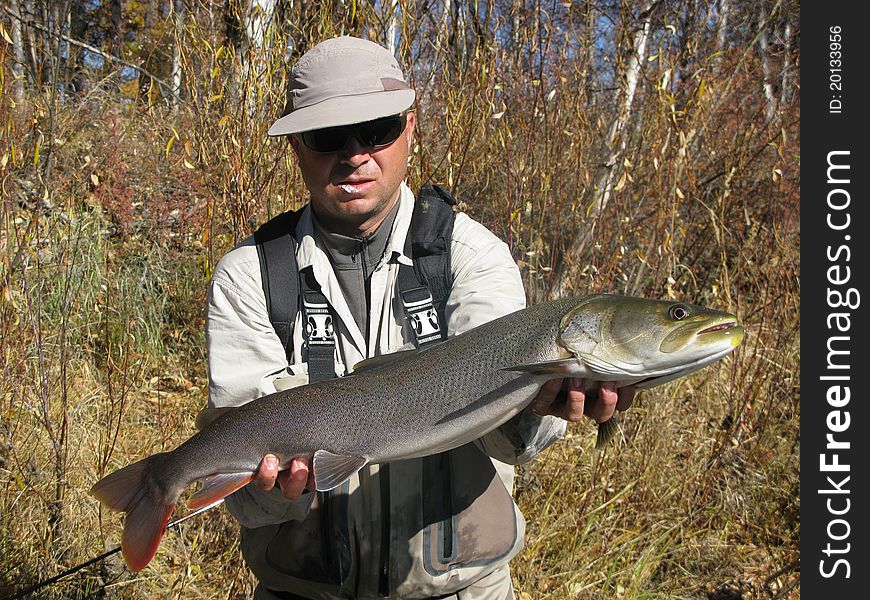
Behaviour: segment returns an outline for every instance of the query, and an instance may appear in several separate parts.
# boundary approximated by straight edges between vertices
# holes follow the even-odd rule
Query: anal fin
[[[192,511],[209,505],[229,495],[253,481],[255,473],[248,471],[249,472],[220,473],[210,476],[202,480],[202,487],[188,499],[187,505]]]

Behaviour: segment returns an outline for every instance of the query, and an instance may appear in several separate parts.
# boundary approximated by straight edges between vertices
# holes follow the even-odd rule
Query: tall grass
[[[784,98],[774,121],[766,120],[759,59],[750,33],[741,38],[735,13],[733,45],[718,53],[710,20],[691,25],[678,2],[657,16],[657,31],[678,22],[681,44],[659,33],[648,58],[618,164],[603,167],[631,31],[628,4],[603,18],[593,5],[494,5],[458,15],[400,0],[397,52],[418,92],[418,136],[409,176],[411,187],[432,181],[448,185],[462,201],[462,207],[508,242],[522,271],[531,303],[556,293],[614,292],[685,300],[733,311],[748,328],[744,344],[733,356],[693,376],[639,395],[633,408],[622,416],[622,436],[603,452],[593,451],[594,426],[573,424],[566,439],[519,471],[516,495],[529,522],[525,551],[512,564],[521,598],[774,598],[798,594],[799,261],[799,100]],[[118,542],[120,516],[102,511],[87,490],[100,475],[156,450],[173,447],[193,432],[193,417],[207,399],[202,310],[208,278],[219,257],[269,216],[305,202],[304,188],[285,141],[267,139],[266,130],[283,105],[287,73],[282,48],[293,38],[293,57],[326,36],[349,32],[383,42],[390,25],[381,3],[294,3],[284,29],[271,29],[263,48],[235,48],[216,34],[207,12],[193,13],[182,31],[183,101],[177,109],[110,76],[83,97],[67,97],[48,88],[30,90],[21,102],[13,98],[9,61],[0,64],[0,184],[2,188],[0,287],[0,594],[11,592],[97,554]],[[238,556],[236,524],[221,508],[168,533],[152,565],[133,575],[116,557],[40,592],[44,598],[249,598],[255,583]],[[600,212],[591,205],[603,168],[616,168],[613,195]],[[172,28],[161,28],[163,44],[172,44]]]

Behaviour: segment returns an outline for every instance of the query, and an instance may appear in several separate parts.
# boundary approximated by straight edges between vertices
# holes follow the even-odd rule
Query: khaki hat
[[[292,69],[285,108],[282,116],[269,129],[269,136],[279,136],[317,129],[359,123],[400,113],[413,105],[415,93],[408,84],[395,58],[388,50],[373,42],[348,36],[343,36],[321,42],[304,54]]]

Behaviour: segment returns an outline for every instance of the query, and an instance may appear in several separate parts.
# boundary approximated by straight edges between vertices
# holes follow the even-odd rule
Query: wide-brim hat
[[[322,41],[303,55],[292,69],[285,108],[281,118],[274,122],[268,132],[270,136],[280,136],[317,129],[359,123],[400,113],[406,110],[414,103],[415,93],[408,84],[395,58],[388,50],[373,42],[348,36]]]

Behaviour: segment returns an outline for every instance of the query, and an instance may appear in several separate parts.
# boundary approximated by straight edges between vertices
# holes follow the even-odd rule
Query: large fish
[[[742,341],[743,331],[733,315],[683,303],[607,295],[596,295],[538,304],[493,321],[427,349],[394,354],[363,361],[352,375],[274,393],[227,412],[174,450],[153,455],[110,474],[95,484],[90,492],[110,508],[127,513],[122,538],[122,553],[131,569],[140,570],[152,559],[180,493],[197,480],[203,480],[203,486],[187,503],[191,509],[207,506],[250,482],[264,454],[277,454],[284,469],[294,457],[313,454],[313,473],[318,491],[333,489],[366,465],[430,455],[464,445],[495,429],[528,406],[546,380],[561,377],[578,377],[646,388],[686,375],[728,354]],[[615,430],[615,419],[599,426],[599,445],[609,439]]]

